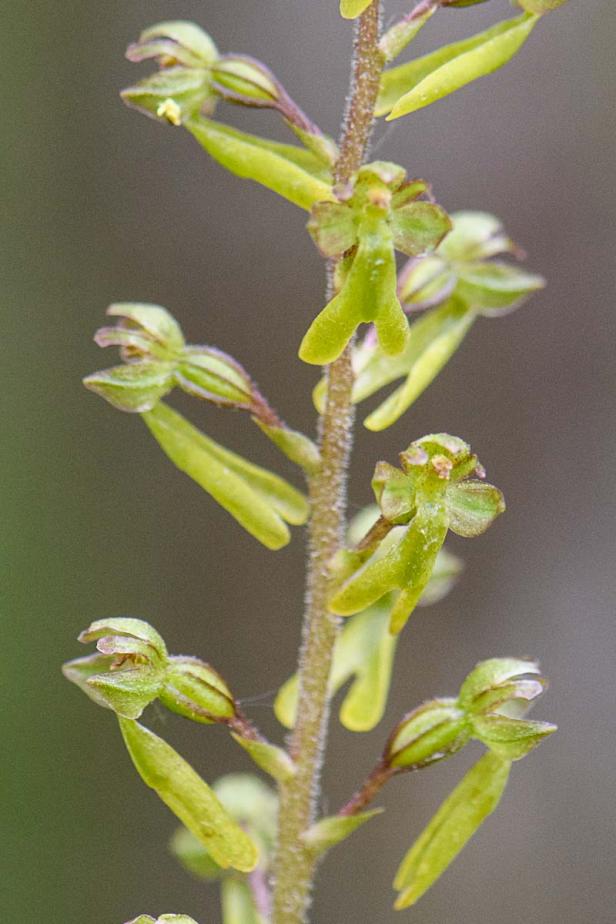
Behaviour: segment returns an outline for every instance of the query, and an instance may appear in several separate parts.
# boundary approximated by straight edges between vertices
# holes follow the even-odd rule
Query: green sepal
[[[400,910],[414,905],[444,872],[487,817],[495,810],[503,794],[509,775],[511,762],[489,752],[480,759],[443,803],[406,855],[399,868],[394,881],[394,888],[400,893],[395,904],[395,909]]]
[[[395,248],[408,256],[415,256],[425,254],[435,249],[451,229],[452,225],[450,217],[442,207],[431,202],[419,201],[413,201],[392,210],[391,223]]]
[[[374,322],[381,347],[388,354],[394,355],[403,351],[409,336],[408,324],[396,293],[397,275],[392,230],[382,217],[367,216],[363,219],[358,232],[359,244],[341,289],[314,320],[303,339],[299,353],[301,359],[309,364],[326,365],[334,361],[343,351],[359,324]]]
[[[433,0],[432,5],[419,16],[412,18],[407,16],[395,24],[384,33],[379,43],[379,48],[388,63],[395,59],[408,45],[416,36],[437,10],[439,5],[438,0]]]
[[[184,759],[168,744],[152,732],[134,721],[119,718],[120,727],[127,749],[138,772],[145,783],[156,792],[159,797],[185,826],[202,842],[215,861],[223,868],[231,867],[240,871],[249,872],[254,868],[258,860],[258,851],[252,840],[230,815],[210,788]]]
[[[164,686],[160,694],[160,702],[171,711],[191,720],[204,724],[210,724],[218,722],[225,723],[237,713],[234,697],[220,674],[209,665],[194,657],[182,656],[172,656],[169,661],[166,673]]]
[[[222,920],[223,924],[268,924],[256,909],[250,886],[246,880],[234,877],[226,877],[221,884],[221,900]]]
[[[191,52],[196,61],[206,66],[213,64],[218,59],[218,51],[214,42],[207,32],[193,22],[181,20],[165,21],[153,25],[142,32],[139,39],[140,43],[153,41],[161,38],[165,38],[171,41],[181,49]]]
[[[120,327],[141,331],[148,339],[153,347],[154,343],[166,351],[160,358],[173,358],[176,353],[184,348],[185,342],[181,328],[171,313],[165,308],[156,304],[142,303],[113,303],[107,308],[107,316],[120,318]]]
[[[326,257],[335,257],[340,256],[350,249],[357,241],[357,233],[352,209],[347,203],[335,202],[317,202],[312,209],[310,218],[307,224],[307,228],[321,254]]]
[[[271,776],[278,782],[285,782],[291,779],[296,773],[296,768],[294,762],[285,750],[268,742],[245,738],[238,734],[232,733],[233,739],[248,753],[255,763],[259,767]]]
[[[506,507],[504,497],[501,491],[493,485],[480,481],[469,480],[449,485],[446,495],[446,501],[449,518],[449,528],[459,536],[470,538],[480,535],[485,532],[496,518],[505,511]]]
[[[512,309],[535,292],[545,287],[545,280],[541,277],[505,263],[496,261],[484,263],[467,264],[458,268],[457,294],[466,302],[486,314],[501,313],[503,309]]]
[[[121,98],[129,106],[151,117],[177,126],[196,116],[203,107],[214,98],[210,72],[201,68],[190,68],[178,66],[158,71],[122,91]]]
[[[384,808],[377,808],[350,816],[332,816],[321,819],[310,827],[302,836],[302,841],[312,855],[316,857],[321,856],[333,847],[340,843],[368,821],[383,812]]]
[[[275,426],[266,424],[254,416],[254,421],[265,435],[280,449],[283,454],[309,474],[315,474],[321,467],[322,461],[319,449],[311,439],[298,431],[292,430],[285,426]]]
[[[350,19],[354,19],[361,15],[371,4],[374,0],[340,0],[340,13],[343,18]]]
[[[282,479],[227,450],[200,432],[181,416],[161,402],[143,416],[148,427],[164,451],[175,465],[195,481],[235,518],[251,534],[269,548],[279,549],[288,543],[290,536],[284,521],[298,525],[306,521],[309,507],[304,496]]]
[[[514,718],[504,715],[492,714],[473,717],[472,723],[473,736],[479,740],[498,756],[511,761],[516,761],[523,758],[541,743],[548,736],[552,734],[557,730],[557,726],[551,723]]]
[[[85,387],[102,397],[115,408],[128,413],[142,413],[150,410],[165,396],[172,390],[175,384],[174,377],[175,363],[148,360],[127,365],[117,366],[90,374],[82,379]]]
[[[406,380],[396,389],[373,411],[364,419],[364,426],[371,431],[380,431],[394,424],[414,403],[432,382],[456,352],[476,319],[476,312],[469,308],[459,299],[451,299],[444,304],[421,316],[411,325],[408,345],[401,355],[391,358],[387,357],[380,348],[376,347],[357,375],[353,390],[353,402],[358,403],[404,375]]]
[[[231,172],[243,178],[254,180],[302,208],[309,211],[316,202],[334,199],[331,186],[300,165],[298,161],[315,163],[321,172],[322,166],[314,155],[301,149],[294,151],[293,146],[276,144],[203,117],[188,120],[186,126],[202,147],[219,163]]]
[[[521,47],[540,18],[530,12],[498,24],[470,38],[449,45],[427,55],[386,71],[383,75],[375,115],[387,115],[388,121],[416,111],[441,99],[480,77],[488,75],[508,62]]]
[[[160,672],[141,667],[114,671],[113,668],[117,660],[115,656],[95,655],[71,660],[62,666],[64,677],[77,686],[97,705],[113,710],[117,714],[130,719],[138,718],[146,707],[158,697],[162,688],[163,679]]]

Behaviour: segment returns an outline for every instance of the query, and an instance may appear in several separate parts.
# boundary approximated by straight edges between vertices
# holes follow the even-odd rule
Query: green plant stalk
[[[278,846],[274,870],[275,882],[273,909],[273,924],[301,924],[305,921],[316,864],[315,857],[302,845],[302,835],[313,822],[318,797],[329,710],[328,684],[339,619],[328,611],[328,562],[343,543],[346,521],[346,475],[351,448],[354,413],[351,398],[353,377],[350,343],[342,356],[329,367],[326,408],[319,421],[322,464],[320,471],[310,479],[311,518],[309,528],[309,554],[303,640],[300,654],[298,718],[290,742],[290,753],[297,766],[296,776],[281,786],[280,797]],[[375,0],[357,21],[354,61],[350,95],[342,131],[340,154],[335,171],[335,182],[345,184],[365,160],[372,129],[380,76],[384,61],[378,47],[381,19],[380,0]],[[328,285],[331,292],[333,272],[330,266]]]

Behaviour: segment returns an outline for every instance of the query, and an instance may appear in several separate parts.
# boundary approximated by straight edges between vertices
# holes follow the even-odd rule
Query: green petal
[[[307,161],[318,165],[318,169],[323,170],[317,158],[309,152],[286,145],[276,144],[203,117],[190,119],[186,126],[200,144],[221,165],[238,176],[256,181],[302,208],[309,211],[316,202],[334,199],[331,186],[298,163]]]
[[[537,15],[526,13],[521,16],[498,24],[489,29],[470,38],[444,47],[430,54],[385,72],[382,79],[379,98],[376,109],[377,116],[389,113],[388,120],[395,119],[429,105],[481,77],[489,74],[506,64],[522,46],[539,19]]]
[[[433,203],[421,201],[411,202],[406,205],[396,209],[392,213],[391,221],[396,249],[409,256],[416,256],[425,254],[435,249],[452,228],[451,220],[443,208]]]
[[[255,867],[258,859],[257,849],[251,839],[231,817],[211,789],[185,760],[167,743],[137,722],[119,718],[120,726],[126,746],[136,768],[146,785],[151,787],[182,823],[201,841],[215,861],[223,868],[231,867],[240,871],[249,872]]]
[[[419,899],[445,871],[483,822],[496,808],[502,796],[508,779],[511,763],[489,752],[474,766],[444,802],[407,854],[398,870],[393,887],[400,892],[395,907],[400,910],[415,904]]]

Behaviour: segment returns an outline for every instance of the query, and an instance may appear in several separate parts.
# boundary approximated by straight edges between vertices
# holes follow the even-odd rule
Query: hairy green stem
[[[326,408],[319,422],[322,467],[310,480],[311,514],[305,616],[299,666],[299,698],[296,725],[290,740],[290,752],[298,767],[295,776],[281,787],[273,912],[273,924],[303,924],[306,918],[316,861],[302,843],[302,835],[314,820],[327,732],[328,710],[328,684],[334,647],[338,632],[338,619],[327,610],[329,560],[343,544],[346,521],[346,476],[352,440],[353,409],[351,398],[353,376],[350,344],[341,357],[329,367]],[[380,0],[375,0],[357,22],[352,81],[335,172],[335,182],[345,184],[362,164],[368,148],[383,61],[378,45],[380,30]],[[332,273],[330,268],[328,287],[332,290]]]

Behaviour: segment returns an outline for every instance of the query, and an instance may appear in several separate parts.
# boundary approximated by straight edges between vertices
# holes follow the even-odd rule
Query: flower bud
[[[458,706],[455,699],[436,699],[425,703],[408,714],[395,729],[386,746],[385,757],[388,766],[408,770],[417,770],[450,756],[463,747],[469,739],[470,733],[464,712]]]
[[[210,724],[218,722],[225,723],[236,715],[235,701],[229,689],[219,674],[209,665],[194,657],[180,656],[172,656],[169,661],[164,683],[159,695],[161,703],[171,711],[191,720],[205,724]]]
[[[461,687],[458,700],[458,705],[470,715],[480,715],[500,709],[507,704],[517,701],[525,706],[542,694],[546,685],[545,680],[539,676],[539,665],[533,660],[509,658],[494,658],[479,663],[467,677]]]
[[[270,108],[277,108],[281,101],[286,97],[286,93],[272,72],[261,62],[247,55],[227,54],[219,58],[212,69],[214,88],[223,98],[243,105]]]
[[[246,370],[230,356],[217,348],[206,346],[188,346],[182,352],[175,374],[175,381],[182,390],[189,394],[212,402],[220,406],[230,406],[243,409],[251,409],[254,402],[253,392],[254,386]]]
[[[97,642],[98,654],[73,660],[63,665],[63,672],[66,678],[75,684],[98,705],[111,709],[124,718],[135,719],[139,717],[147,705],[158,697],[163,687],[168,660],[165,643],[158,633],[147,623],[142,620],[126,617],[98,620],[78,636],[81,643]]]

